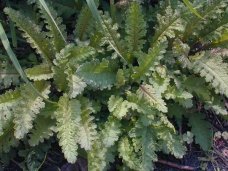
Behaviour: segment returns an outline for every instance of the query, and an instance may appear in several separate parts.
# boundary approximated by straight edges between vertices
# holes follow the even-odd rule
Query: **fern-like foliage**
[[[34,49],[35,48],[40,55],[44,57],[43,58],[49,62],[53,59],[54,55],[54,51],[53,47],[48,39],[47,40],[43,31],[42,33],[40,26],[36,25],[32,20],[25,16],[19,11],[9,8],[5,8],[4,11],[10,18],[13,22],[14,21],[19,28],[21,30],[25,33],[23,35],[31,45]]]
[[[157,156],[155,152],[155,144],[153,136],[153,133],[151,129],[149,128],[142,128],[144,129],[140,131],[141,133],[142,150],[142,167],[141,169],[146,171],[146,170],[150,171],[152,167],[153,169],[153,163],[150,161],[155,161],[157,160]]]
[[[90,61],[92,62],[87,62],[79,66],[79,67],[76,72],[87,84],[94,88],[104,89],[107,88],[111,88],[111,86],[115,83],[116,79],[115,81],[116,69],[117,71],[116,65],[114,61],[111,61],[104,59],[100,62],[98,60]]]
[[[76,75],[75,74],[73,69],[82,62],[88,58],[94,56],[96,52],[94,48],[90,47],[83,47],[74,46],[73,44],[69,44],[63,49],[58,53],[56,54],[56,58],[54,61],[55,66],[52,68],[54,73],[54,80],[58,89],[61,90],[67,90],[68,88],[71,97],[75,97],[83,91],[86,86],[86,84]],[[83,86],[81,88],[77,87],[79,86]],[[68,87],[65,85],[68,84]]]
[[[33,126],[33,121],[36,116],[40,111],[40,109],[41,109],[45,107],[45,103],[43,101],[42,97],[41,97],[31,89],[31,87],[27,85],[24,85],[21,89],[20,93],[22,98],[20,102],[14,112],[14,123],[15,133],[14,133],[16,138],[21,139],[28,133]],[[35,82],[34,86],[35,86],[45,98],[48,98],[48,94],[50,93],[50,85],[45,82]]]
[[[165,113],[167,112],[167,108],[165,103],[163,99],[162,98],[161,94],[156,93],[155,89],[150,85],[146,84],[145,85],[141,85],[137,93],[138,93],[139,98],[142,98],[146,100],[150,105],[154,107],[160,111]]]
[[[117,140],[118,140],[121,133],[121,128],[120,130],[121,126],[120,121],[115,118],[111,116],[110,116],[104,125],[104,127],[101,133],[103,138],[103,140],[102,141],[105,147],[108,148],[114,145]]]
[[[6,153],[8,153],[12,147],[16,147],[19,143],[18,139],[16,139],[14,135],[13,122],[9,122],[9,123],[5,129],[4,134],[3,133],[0,137],[0,152],[1,154]],[[6,142],[8,143],[5,143]]]
[[[120,154],[120,158],[121,156],[123,160],[127,165],[128,167],[132,169],[135,169],[140,170],[138,169],[140,165],[140,161],[136,154],[134,153],[134,149],[130,141],[127,137],[125,137],[121,139],[118,145],[118,150]]]
[[[202,115],[203,114],[197,113],[191,116],[190,115],[189,122],[189,126],[190,124],[192,128],[192,132],[195,136],[195,142],[200,145],[201,148],[206,151],[206,150],[210,149],[212,141],[212,133],[210,129],[211,129],[211,124],[204,120],[204,119]]]
[[[183,32],[185,28],[183,21],[180,16],[180,12],[176,10],[173,10],[171,6],[169,6],[165,9],[165,13],[164,15],[160,14],[157,15],[158,24],[155,28],[156,31],[154,35],[151,43],[151,47],[155,47],[158,42],[162,42],[167,40],[167,38],[171,38],[175,37],[176,32]]]
[[[73,71],[69,69],[67,72],[68,87],[69,89],[69,96],[70,98],[74,98],[78,95],[82,93],[87,85],[81,78],[74,73],[73,72]]]
[[[18,89],[13,91],[10,90],[6,92],[2,95],[0,97],[0,111],[1,115],[0,120],[0,134],[1,136],[4,132],[3,131],[7,125],[11,122],[14,115],[12,111],[18,104],[21,98],[20,92]]]
[[[4,61],[0,63],[0,87],[7,88],[8,88],[13,85],[18,85],[20,82],[20,77],[19,75],[13,66],[6,61]]]
[[[185,40],[191,36],[189,35],[199,35],[199,30],[203,30],[203,29],[208,27],[211,23],[209,22],[214,19],[216,20],[224,11],[224,10],[227,6],[227,1],[225,0],[216,0],[206,5],[201,5],[201,9],[202,9],[201,13],[200,13],[204,20],[203,19],[193,15],[189,16],[189,14],[186,18],[186,19],[188,22],[186,28],[189,28],[185,30],[185,32],[183,38]],[[198,4],[197,0],[195,5],[199,5]]]
[[[45,139],[47,139],[54,135],[55,127],[55,120],[43,115],[39,115],[35,120],[34,127],[31,131],[29,135],[29,143],[31,146],[35,146],[39,144],[39,143],[43,143]],[[40,114],[42,114],[43,111],[42,110]],[[55,111],[52,111],[52,115],[54,112]]]
[[[139,62],[139,67],[135,68],[136,71],[135,72],[132,76],[133,79],[135,80],[139,79],[145,75],[149,75],[151,71],[152,70],[153,70],[157,62],[163,58],[163,54],[166,52],[165,50],[167,46],[167,44],[165,43],[158,43],[151,49],[149,49],[148,54],[144,55],[141,60],[141,57],[138,62]]]
[[[124,48],[123,44],[120,39],[120,35],[118,32],[118,25],[116,22],[114,25],[112,20],[109,16],[105,15],[104,15],[100,18],[102,18],[102,22],[101,24],[103,37],[101,41],[103,45],[104,44],[108,44],[108,50],[114,50],[116,54],[117,55],[121,57],[124,61],[126,63],[127,63],[131,62],[132,58],[132,57],[127,54]]]
[[[136,52],[141,51],[143,46],[145,42],[145,40],[143,40],[146,34],[146,23],[143,16],[141,7],[139,3],[137,2],[132,2],[127,12],[126,25],[125,29],[127,34],[126,39],[125,37],[127,43],[128,51],[132,52]]]
[[[211,83],[212,87],[216,88],[215,89],[215,92],[218,93],[223,94],[228,97],[228,65],[225,63],[223,63],[222,58],[219,56],[213,56],[208,52],[206,52],[201,59],[197,60],[194,62],[192,67],[194,72],[197,73],[199,73],[201,77],[204,77],[207,82]],[[200,56],[200,55],[201,54],[197,55]]]
[[[188,56],[190,49],[190,48],[188,44],[184,43],[179,39],[176,39],[173,43],[173,52],[175,57],[177,57],[177,59],[181,64],[183,68],[190,67],[191,63],[189,59],[188,60]]]
[[[155,126],[156,131],[155,131],[161,145],[162,150],[166,153],[170,153],[176,157],[177,158],[181,158],[185,155],[186,151],[186,147],[183,144],[183,140],[181,140],[180,136],[177,136],[174,131],[170,126],[172,126],[166,117],[162,117],[161,120],[163,121],[163,125],[158,126],[157,129]],[[168,130],[170,131],[167,131]]]
[[[127,80],[126,79],[126,75],[122,69],[118,69],[116,76],[116,84],[115,84],[117,88],[121,87],[121,86],[125,85],[125,84]]]
[[[57,122],[57,135],[59,139],[59,143],[62,148],[65,158],[69,161],[67,162],[73,163],[76,161],[78,153],[77,152],[78,146],[77,144],[78,132],[80,128],[81,112],[81,105],[79,101],[77,100],[70,100],[69,97],[68,98],[66,94],[65,95],[61,97],[58,103],[58,108],[55,114]]]
[[[94,171],[99,170],[107,170],[109,166],[109,162],[110,163],[114,162],[116,147],[112,147],[108,148],[104,147],[102,142],[101,137],[100,137],[93,146],[91,150],[88,153],[88,170]]]
[[[184,83],[186,88],[191,92],[196,94],[199,99],[203,102],[205,102],[205,108],[214,110],[216,114],[227,115],[228,113],[227,109],[225,107],[224,101],[224,97],[222,97],[211,92],[211,90],[207,88],[206,81],[203,79],[205,78],[191,76],[186,79]]]
[[[113,116],[114,116],[119,119],[121,119],[126,116],[129,111],[129,109],[136,110],[138,110],[138,108],[137,104],[130,102],[126,100],[122,100],[124,99],[120,97],[111,96],[109,99],[108,104],[109,111],[112,112]]]
[[[223,97],[220,97],[219,95],[216,95],[212,96],[210,101],[207,101],[205,107],[206,109],[210,109],[214,110],[216,114],[224,115],[228,115],[228,112],[224,103],[224,101],[225,101]]]
[[[72,64],[73,67],[73,64],[78,64],[78,63],[83,61],[90,57],[92,57],[94,56],[96,52],[94,48],[90,47],[76,46],[72,44],[70,44],[65,47],[65,48],[60,51],[60,53],[56,54],[56,59],[54,61],[55,65],[58,66],[62,67],[62,65],[64,65],[68,63],[68,62]]]
[[[75,31],[76,36],[80,39],[78,40],[86,40],[84,39],[88,38],[88,34],[90,33],[92,26],[93,22],[92,21],[92,15],[88,7],[89,6],[84,6],[80,12],[80,16],[79,14],[77,22],[76,26]]]
[[[54,73],[53,77],[55,85],[58,91],[63,91],[67,90],[68,86],[67,85],[68,81],[67,83],[67,74],[65,73],[64,72],[62,68],[55,66],[53,66],[52,69],[53,75]]]
[[[36,170],[41,163],[41,158],[33,153],[45,155],[44,151],[48,149],[53,141],[58,141],[65,158],[69,163],[75,163],[78,155],[82,155],[88,159],[88,171],[107,171],[115,160],[122,160],[117,169],[144,171],[154,170],[154,164],[159,158],[160,154],[172,155],[177,158],[183,158],[187,150],[186,145],[198,145],[206,152],[211,149],[212,126],[203,113],[199,113],[199,109],[211,110],[225,118],[227,117],[227,107],[225,101],[228,96],[228,76],[227,55],[220,55],[220,50],[225,51],[227,47],[227,0],[215,0],[210,4],[197,0],[192,1],[193,8],[198,10],[203,19],[191,14],[184,5],[182,1],[162,1],[154,6],[147,2],[137,1],[120,1],[115,5],[114,0],[110,1],[110,7],[105,3],[100,4],[91,0],[86,0],[88,7],[83,1],[76,1],[78,11],[73,16],[71,11],[64,11],[64,7],[58,2],[47,2],[50,13],[37,1],[30,1],[34,6],[26,12],[36,17],[27,18],[24,12],[5,7],[5,12],[23,33],[24,37],[41,56],[34,56],[31,61],[23,58],[26,53],[34,54],[28,47],[23,52],[19,47],[13,61],[16,68],[23,68],[29,80],[22,84],[16,71],[6,57],[0,57],[4,61],[0,63],[0,134],[0,156],[5,155],[12,157],[9,152],[13,150],[18,151],[21,158],[26,159],[20,166],[25,170]],[[12,59],[12,50],[6,47],[8,53]],[[19,36],[20,46],[24,43]],[[66,33],[64,23],[69,27]],[[110,17],[106,10],[112,11]],[[58,12],[62,16],[64,20],[58,17]],[[19,63],[14,62],[17,55]],[[70,20],[76,18],[76,24]],[[4,36],[3,45],[7,41]],[[10,149],[19,145],[17,149]],[[103,11],[98,12],[97,7]]]
[[[62,23],[62,19],[59,17],[58,16],[55,10],[49,5],[49,9],[52,16],[59,28],[62,34],[62,35],[60,33],[58,29],[57,29],[55,24],[51,18],[43,7],[40,3],[41,2],[37,2],[42,17],[46,23],[46,26],[49,31],[49,32],[48,36],[51,38],[51,42],[52,42],[54,49],[55,47],[56,52],[58,52],[65,47],[66,43],[65,41],[66,37],[65,27]],[[63,34],[64,37],[62,37]]]
[[[210,47],[218,47],[227,48],[228,46],[227,47],[228,39],[228,32],[226,31],[223,32],[225,33],[222,33],[220,38],[216,40],[213,41],[210,45]]]
[[[92,103],[87,99],[84,98],[80,100],[81,104],[81,119],[79,131],[79,136],[78,138],[80,146],[86,150],[91,150],[92,146],[96,140],[97,139],[97,135],[96,124],[92,123],[94,122],[94,117],[90,115],[90,114],[94,112],[94,110],[92,106]]]
[[[147,55],[138,61],[139,63],[139,68],[136,68],[136,72],[137,73],[133,74],[133,79],[137,79],[144,74],[149,72],[154,66],[155,62],[156,62],[162,59],[164,53],[166,52],[167,44],[166,42],[167,38],[171,38],[175,37],[175,33],[178,32],[183,32],[185,27],[184,26],[180,17],[180,15],[178,11],[174,11],[171,7],[172,6],[168,6],[165,11],[165,14],[162,15],[160,14],[157,15],[158,24],[155,28],[155,33],[152,39],[151,46],[153,48],[149,49],[149,50]]]
[[[37,65],[32,68],[28,68],[25,70],[26,74],[27,75],[29,79],[36,81],[47,80],[53,78],[53,73],[50,67],[48,66],[50,65],[44,64],[39,64],[41,65]]]
[[[221,17],[218,16],[218,18],[214,19],[206,25],[210,25],[210,27],[203,27],[206,29],[201,30],[200,34],[199,32],[200,41],[205,44],[211,42],[218,40],[222,37],[223,33],[228,29],[228,23],[227,19],[228,15],[228,11],[227,10],[225,14],[221,14]]]
[[[179,87],[171,86],[169,86],[165,94],[166,99],[172,99],[180,104],[184,107],[187,108],[191,108],[193,106],[192,97],[193,97],[192,94],[184,90]]]

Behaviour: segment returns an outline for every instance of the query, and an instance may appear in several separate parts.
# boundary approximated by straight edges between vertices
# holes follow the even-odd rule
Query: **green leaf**
[[[118,69],[116,77],[116,84],[117,88],[118,88],[124,85],[126,81],[125,74],[123,70],[122,69]]]
[[[39,0],[40,3],[43,7],[49,16],[50,18],[49,20],[50,24],[52,20],[52,22],[55,26],[62,38],[62,40],[66,43],[65,37],[64,37],[63,33],[62,33],[60,28],[58,26],[57,22],[56,22],[54,17],[52,15],[51,11],[50,11],[48,6],[44,0]],[[54,29],[56,28],[51,27]]]
[[[203,18],[199,18],[199,17],[194,15],[192,16],[186,16],[189,18],[186,18],[188,22],[186,26],[187,29],[185,30],[182,41],[185,41],[189,39],[192,39],[192,36],[199,35],[200,31],[201,29],[202,31],[205,27],[209,27],[211,25],[207,25],[211,20],[216,19],[223,13],[228,4],[228,2],[223,0],[214,0],[210,2],[212,3],[204,3],[204,5],[201,4],[200,7],[201,5],[200,11],[201,9],[201,17]],[[198,4],[199,3],[195,4],[198,5]],[[216,23],[217,25],[217,22]]]
[[[204,53],[195,55],[198,56],[203,55],[203,57],[195,62],[194,62],[192,67],[194,72],[200,74],[200,76],[205,78],[206,82],[208,82],[212,85],[211,86],[215,88],[215,92],[217,93],[224,94],[227,98],[228,96],[228,64],[223,62],[222,58],[219,56],[215,56],[209,52]]]
[[[74,99],[73,100],[69,100],[69,98],[65,93],[60,99],[58,103],[58,108],[55,114],[57,122],[56,128],[57,130],[57,136],[59,140],[59,144],[61,147],[65,157],[69,163],[75,163],[78,154],[77,151],[78,147],[77,143],[78,139],[78,132],[80,128],[81,112],[81,105],[79,101]]]
[[[22,98],[19,103],[17,107],[13,109],[14,113],[14,118],[13,123],[14,121],[15,136],[17,139],[21,139],[32,129],[34,120],[40,112],[41,109],[45,107],[45,102],[44,104],[43,100],[36,92],[32,91],[32,87],[27,84],[26,85],[20,87],[20,93]],[[41,94],[43,96],[47,99],[49,92],[50,94],[50,87],[49,83],[45,82],[36,82],[35,81],[34,86]]]
[[[87,59],[94,56],[96,52],[95,49],[89,46],[76,46],[73,44],[68,44],[67,46],[58,53],[56,54],[56,58],[53,63],[57,66],[52,67],[52,69],[54,73],[54,81],[59,91],[65,91],[69,88],[69,93],[71,98],[73,98],[80,94],[83,89],[84,89],[86,85],[85,84],[82,80],[79,80],[78,76],[74,73],[78,65]],[[80,83],[78,82],[74,82],[76,81],[80,81]],[[78,86],[83,86],[79,88]]]
[[[148,128],[142,128],[141,140],[142,146],[142,167],[141,169],[145,171],[151,171],[153,168],[153,162],[156,161],[157,161],[157,156],[155,152],[156,150],[155,143],[152,130],[151,129],[151,128],[146,127]]]
[[[54,63],[57,67],[58,66],[63,69],[69,66],[66,64],[68,64],[74,68],[75,66],[73,65],[77,65],[81,62],[82,62],[87,59],[93,57],[96,53],[95,49],[89,46],[77,46],[73,44],[68,44],[67,46],[58,53],[56,55],[56,60],[55,58]]]
[[[123,100],[123,98],[116,96],[112,95],[109,99],[108,104],[109,111],[113,113],[111,114],[119,119],[121,119],[126,116],[129,110],[130,109],[134,110],[139,108],[138,107],[137,104],[130,102],[126,100]]]
[[[192,127],[191,132],[194,134],[195,138],[195,142],[200,145],[201,148],[205,151],[209,150],[211,148],[212,144],[212,132],[210,123],[204,119],[203,114],[199,113],[195,113],[197,114],[191,114],[189,117],[189,123],[188,125]]]
[[[183,1],[187,7],[188,7],[190,11],[198,17],[202,19],[204,19],[197,11],[192,5],[189,1],[190,0],[183,0]]]
[[[52,70],[54,74],[53,79],[54,79],[54,83],[56,86],[58,91],[66,91],[67,89],[67,85],[68,83],[67,79],[67,75],[68,74],[64,73],[63,68],[57,67],[58,66],[54,66],[53,65]]]
[[[145,84],[146,85],[141,85],[137,92],[138,95],[141,100],[142,98],[146,100],[151,106],[162,112],[166,113],[168,111],[166,105],[166,104],[162,98],[161,94],[157,93],[156,91],[151,85]]]
[[[193,105],[193,100],[192,102],[193,95],[190,93],[186,91],[180,87],[172,86],[168,86],[168,88],[166,92],[165,93],[165,98],[168,99],[172,99],[180,104],[184,107],[187,108],[191,108]]]
[[[79,76],[89,85],[94,88],[103,89],[112,87],[116,80],[116,74],[117,70],[116,65],[114,62],[115,61],[109,61],[105,59],[103,59],[100,63],[98,60],[94,60],[90,62],[87,62],[79,66],[79,67],[76,72],[78,76]]]
[[[185,108],[181,106],[176,103],[174,104],[168,104],[168,116],[172,117],[172,118],[174,117],[179,127],[181,127],[182,123],[182,116],[186,113],[186,109]]]
[[[128,65],[131,61],[131,60],[125,53],[121,44],[120,43],[119,38],[120,36],[118,32],[117,34],[117,30],[118,28],[116,24],[113,25],[111,19],[105,19],[105,16],[101,16],[98,11],[96,6],[94,2],[94,0],[86,0],[86,1],[93,16],[100,25],[102,29],[104,36],[104,41],[108,43],[110,45],[110,49],[113,49]]]
[[[45,34],[42,32],[40,27],[34,23],[35,22],[25,16],[20,12],[10,8],[5,8],[4,11],[10,18],[13,22],[14,21],[19,28],[20,29],[24,32],[24,36],[31,45],[32,47],[37,49],[37,51],[44,59],[50,63],[54,56],[55,56],[53,47],[50,43]]]
[[[121,133],[121,124],[119,120],[114,117],[110,116],[106,122],[105,121],[104,127],[101,132],[102,140],[103,143],[105,147],[110,147],[115,144],[116,140],[117,142]]]
[[[216,114],[227,115],[228,115],[228,109],[227,111],[226,106],[225,102],[226,104],[224,97],[222,97],[218,95],[212,95],[211,99],[205,102],[206,103],[205,105],[205,109],[210,109],[214,110]]]
[[[5,128],[4,134],[0,136],[0,151],[1,155],[3,153],[8,153],[10,151],[11,147],[15,147],[18,146],[19,142],[15,137],[14,135],[13,122],[11,121],[7,126],[7,128]]]
[[[153,71],[155,64],[156,66],[156,62],[158,62],[162,59],[164,54],[166,51],[167,44],[165,43],[158,43],[160,44],[156,44],[152,49],[149,49],[148,54],[147,54],[143,57],[139,59],[139,66],[137,69],[136,67],[133,76],[132,74],[132,79],[136,80],[140,79],[145,75],[149,76],[152,69]]]
[[[182,140],[178,138],[177,137],[173,143],[173,146],[171,152],[176,158],[183,158],[183,157],[186,153],[186,148],[183,144]]]
[[[199,77],[191,76],[187,78],[184,82],[185,87],[191,92],[194,92],[198,97],[204,101],[206,101],[210,100],[211,93],[209,89],[206,85],[206,83],[204,79]]]
[[[1,22],[0,25],[0,37],[4,47],[6,49],[7,53],[9,56],[13,64],[18,72],[22,78],[32,89],[36,93],[46,101],[50,103],[56,103],[54,102],[53,102],[44,97],[33,85],[27,78],[26,75],[23,70],[16,56],[10,46],[9,40],[8,39],[3,28]],[[24,26],[25,28],[26,23],[24,23],[21,21],[20,14],[11,9],[7,8],[4,8],[7,10],[5,10],[9,15],[13,15],[10,17],[13,17],[17,22],[17,15],[19,15],[18,21],[20,26],[21,23],[23,28]],[[31,31],[30,28],[29,31]],[[37,34],[36,36],[38,36],[40,38]]]
[[[20,82],[20,76],[16,69],[15,69],[14,65],[13,65],[8,61],[4,61],[0,63],[0,72],[1,70],[0,77],[0,87],[3,88],[8,88],[13,85],[18,85]]]
[[[132,2],[127,12],[126,17],[125,31],[126,33],[127,34],[125,39],[127,43],[128,51],[131,53],[139,51],[141,51],[143,46],[145,42],[144,37],[145,39],[146,31],[146,23],[144,19],[144,16],[142,12],[142,9],[139,3],[137,2]]]
[[[207,23],[204,27],[205,28],[201,30],[197,39],[204,44],[210,44],[207,46],[211,47],[211,43],[212,44],[218,40],[225,38],[226,36],[225,37],[228,27],[228,21],[227,19],[228,15],[228,11],[226,12],[217,18],[212,20],[212,21]],[[197,41],[196,39],[195,41]],[[221,45],[220,47],[222,47]]]
[[[53,45],[56,51],[58,52],[65,47],[66,43],[67,43],[65,39],[66,39],[66,33],[65,29],[66,29],[65,25],[62,24],[62,18],[60,17],[58,17],[57,13],[48,3],[49,11],[51,13],[48,13],[44,7],[41,3],[37,1],[38,7],[39,9],[40,7],[40,12],[43,19],[44,17],[45,24],[46,22],[46,27],[49,31],[47,34],[51,39]],[[51,18],[49,14],[51,14],[52,16],[52,18]],[[51,19],[53,18],[54,20]],[[56,26],[57,24],[57,28]],[[45,1],[44,2],[45,4]],[[63,36],[65,37],[62,37]]]
[[[134,148],[131,143],[129,139],[130,138],[125,137],[123,138],[119,141],[118,148],[118,150],[119,154],[123,161],[129,168],[134,169],[139,168],[139,167],[141,164],[139,157],[137,156],[134,150]]]
[[[155,132],[157,137],[160,141],[158,142],[165,153],[170,153],[176,157],[177,158],[183,158],[183,157],[185,154],[187,149],[186,148],[180,136],[176,135],[175,130],[176,129],[169,129],[171,128],[167,125],[161,124],[158,127],[158,125],[153,126],[155,130],[154,132]],[[164,120],[164,122],[166,122],[168,121],[167,118],[163,118]]]
[[[98,136],[97,133],[97,129],[96,131],[97,126],[94,122],[94,117],[90,115],[94,112],[93,106],[92,108],[92,104],[88,99],[84,98],[83,98],[80,100],[81,104],[81,118],[79,132],[78,134],[79,138],[78,138],[80,146],[86,150],[91,150],[93,145],[96,141]]]
[[[94,22],[92,20],[92,15],[88,6],[84,6],[80,12],[80,14],[79,14],[76,26],[75,31],[77,38],[82,41],[85,40],[90,32]]]
[[[4,94],[0,95],[0,114],[1,112],[0,121],[0,137],[4,132],[5,127],[8,127],[9,123],[12,122],[13,116],[14,116],[13,109],[17,107],[21,99],[21,95],[19,89],[17,89],[13,91],[12,90],[6,91]]]
[[[37,65],[31,68],[26,69],[25,72],[28,77],[29,78],[35,81],[46,80],[53,78],[53,73],[50,67],[48,66],[50,65],[44,64],[39,64],[41,65]]]
[[[151,46],[152,48],[158,44],[159,42],[163,42],[167,40],[167,38],[174,38],[176,34],[176,32],[183,32],[185,28],[185,24],[184,26],[180,13],[176,10],[178,9],[173,10],[170,5],[165,10],[165,14],[158,14],[157,16],[158,24],[155,28],[155,33],[152,39]]]
[[[53,134],[55,129],[55,121],[49,117],[47,117],[43,115],[40,114],[42,114],[42,110],[41,112],[37,118],[34,123],[34,127],[29,135],[29,139],[28,141],[31,146],[35,146],[39,144],[41,141],[41,143],[45,141],[44,140],[49,138],[54,135]],[[51,111],[51,113],[53,116],[54,112],[54,111]]]
[[[67,73],[68,75],[67,79],[68,79],[69,95],[70,98],[74,98],[80,94],[82,94],[87,85],[85,82],[74,73]]]
[[[113,146],[108,148],[104,147],[103,143],[102,142],[102,137],[99,136],[99,139],[96,140],[91,150],[89,151],[88,152],[88,170],[91,171],[101,171],[99,170],[103,171],[108,170],[109,166],[109,163],[114,162],[116,153],[116,146]]]

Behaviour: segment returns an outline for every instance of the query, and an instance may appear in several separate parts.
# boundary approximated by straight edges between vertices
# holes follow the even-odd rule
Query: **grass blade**
[[[65,43],[67,43],[62,33],[54,19],[45,1],[43,0],[39,0],[40,3],[43,7],[52,20],[53,22],[60,34]]]
[[[94,0],[86,0],[87,4],[88,5],[90,10],[91,10],[91,12],[97,21],[101,23],[99,24],[102,24],[102,20],[100,15],[98,11],[95,3]]]
[[[26,82],[27,82],[25,73],[24,73],[22,68],[21,67],[15,55],[10,46],[10,44],[5,32],[1,23],[0,24],[0,37],[3,45],[7,52],[7,53],[11,60],[17,71],[20,75],[22,79]]]
[[[15,26],[12,20],[10,18],[9,23],[11,35],[13,48],[14,47],[17,48],[17,38],[16,33]],[[8,5],[10,8],[10,4],[8,0],[6,0],[7,7]]]
[[[15,27],[14,23],[10,20],[10,28],[12,40],[13,47],[17,48],[17,39]]]
[[[190,0],[183,0],[184,4],[188,7],[190,11],[198,17],[202,19],[204,19],[197,11],[192,5],[189,1]]]
[[[21,66],[16,56],[10,46],[10,44],[3,27],[0,21],[0,38],[2,42],[3,46],[7,52],[8,55],[13,64],[17,71],[20,75],[23,80],[29,85],[30,85],[33,90],[41,97],[46,101],[51,103],[55,103],[57,102],[53,102],[49,100],[44,97],[43,96],[33,85],[28,79]]]

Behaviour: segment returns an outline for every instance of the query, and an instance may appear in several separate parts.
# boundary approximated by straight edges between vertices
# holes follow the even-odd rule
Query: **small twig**
[[[175,168],[182,170],[192,170],[193,171],[197,169],[195,168],[190,166],[186,166],[173,163],[168,161],[162,160],[161,159],[156,162],[167,165],[172,167]]]

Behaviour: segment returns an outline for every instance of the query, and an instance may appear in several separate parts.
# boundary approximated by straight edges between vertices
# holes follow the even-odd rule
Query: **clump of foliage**
[[[23,143],[30,147],[38,147],[45,141],[52,141],[55,136],[68,162],[73,163],[77,160],[78,155],[86,153],[89,170],[106,170],[116,157],[122,158],[123,166],[134,170],[153,171],[154,163],[158,160],[157,153],[162,152],[182,159],[187,150],[186,145],[193,141],[206,151],[211,149],[212,133],[210,124],[205,118],[205,114],[201,112],[199,104],[203,104],[205,108],[213,110],[222,117],[227,118],[227,111],[223,102],[224,98],[228,97],[228,65],[221,54],[210,51],[214,48],[228,48],[228,19],[228,0],[214,0],[209,4],[204,1],[194,0],[193,5],[200,13],[202,18],[191,13],[181,1],[162,1],[155,7],[144,6],[141,1],[131,1],[123,6],[111,6],[111,17],[107,11],[98,12],[95,2],[88,0],[82,7],[78,17],[74,33],[74,42],[68,42],[66,27],[52,6],[48,5],[49,10],[45,9],[41,1],[30,2],[38,14],[38,21],[32,20],[22,12],[8,7],[3,10],[22,32],[24,38],[36,51],[40,57],[32,67],[24,68],[25,73],[31,82],[23,83],[18,75],[9,74],[16,71],[7,58],[1,63],[1,86],[4,93],[0,97],[0,151],[2,156],[6,155],[11,149]],[[178,131],[187,123],[186,130]]]

